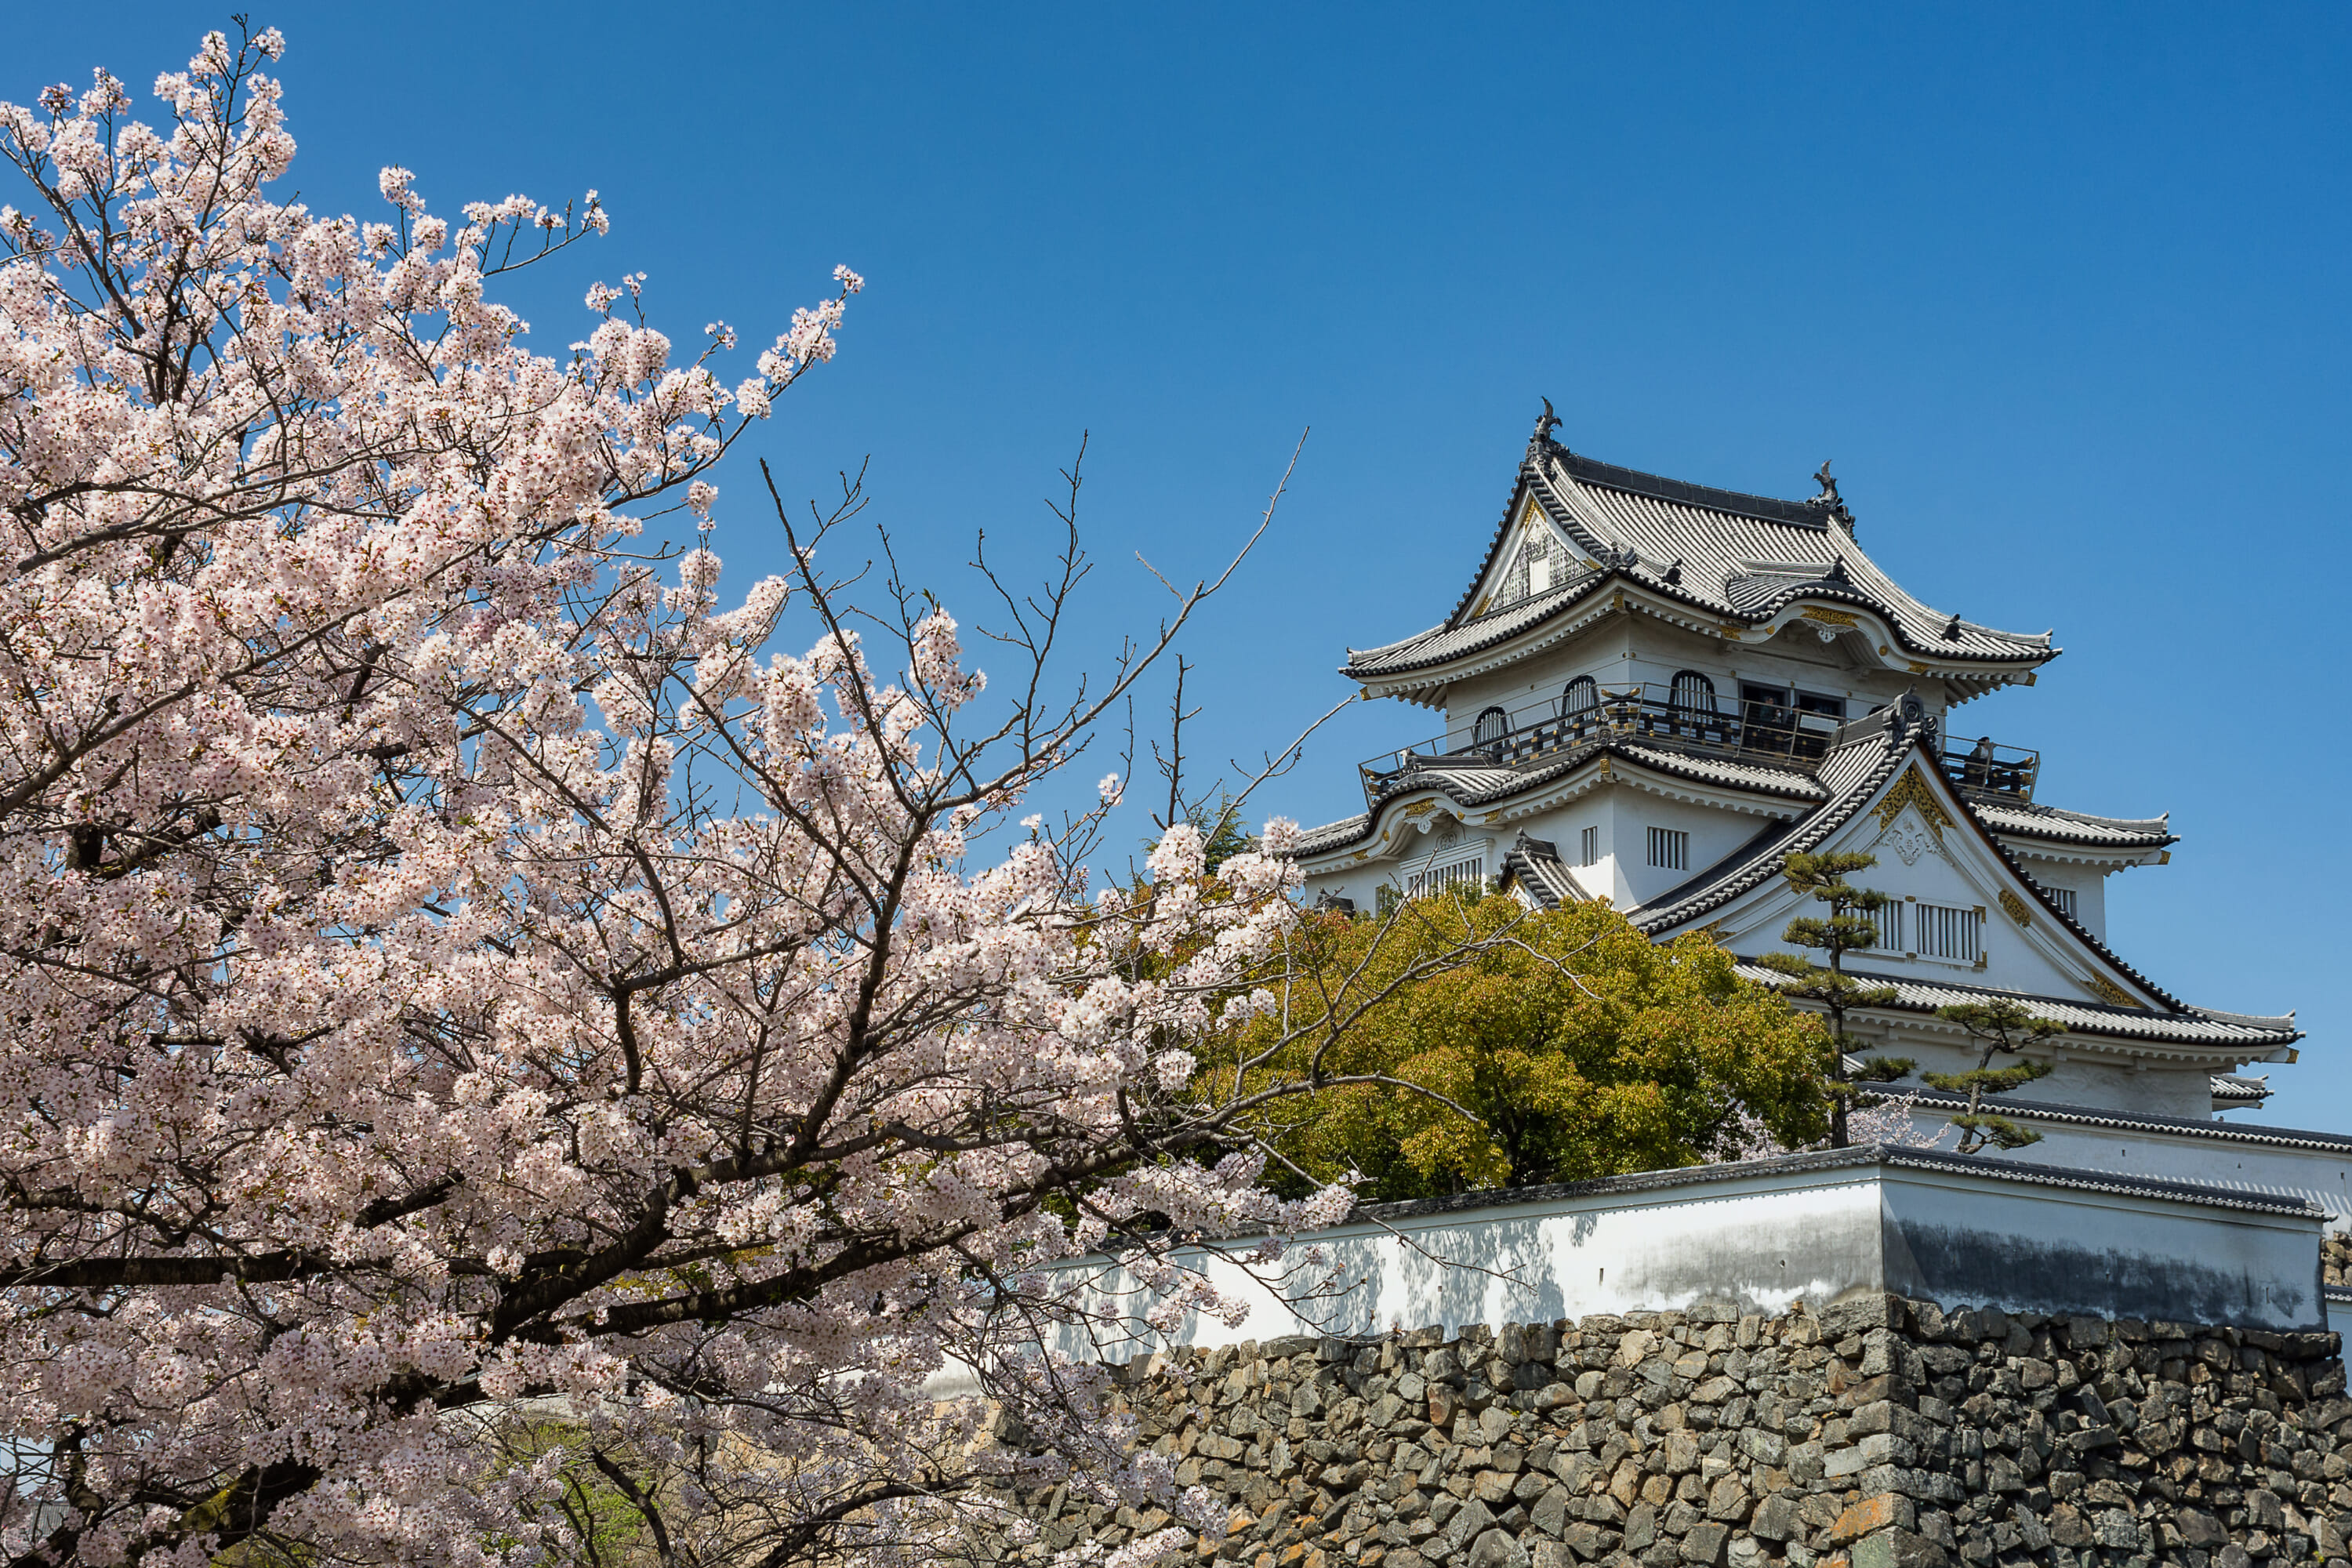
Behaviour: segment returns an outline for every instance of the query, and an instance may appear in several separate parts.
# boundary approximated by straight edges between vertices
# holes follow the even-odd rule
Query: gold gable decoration
[[[1946,828],[1957,825],[1920,773],[1917,763],[1907,765],[1902,776],[1873,811],[1883,829],[1890,828],[1906,805],[1915,807],[1940,845]]]
[[[2028,906],[2012,890],[2001,889],[1998,896],[1998,900],[2004,912],[2021,927],[2031,927],[2032,915]]]
[[[1541,507],[1533,496],[1528,496],[1521,520],[1522,528],[1534,526],[1544,520],[1546,515]]]
[[[1816,607],[1807,607],[1801,613],[1801,618],[1830,625],[1843,626],[1856,626],[1859,623],[1854,616],[1843,612]]]
[[[2144,1009],[2144,1004],[2105,976],[2094,974],[2089,981],[2089,986],[2101,999],[2116,1006]]]

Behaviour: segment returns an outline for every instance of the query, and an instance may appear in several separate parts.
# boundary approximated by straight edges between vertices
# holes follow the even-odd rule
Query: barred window
[[[1563,694],[1562,716],[1572,720],[1592,713],[1599,706],[1599,693],[1596,680],[1591,676],[1580,676],[1569,682]]]
[[[1867,915],[1876,929],[1876,937],[1872,950],[1898,953],[1906,951],[1904,937],[1904,924],[1905,904],[1899,901],[1891,901],[1879,910]]]
[[[1599,863],[1598,826],[1589,826],[1581,830],[1580,839],[1581,865],[1588,868],[1595,866]]]
[[[1670,691],[1670,707],[1677,712],[1710,715],[1716,712],[1716,689],[1710,678],[1700,672],[1683,669],[1673,677]]]
[[[1648,864],[1653,867],[1675,870],[1688,870],[1689,834],[1685,831],[1652,826],[1647,829]]]
[[[1924,903],[1915,905],[1913,918],[1916,930],[1913,950],[1920,956],[1974,963],[1981,953],[1981,917],[1979,910]]]
[[[2076,889],[2063,888],[2045,888],[2045,891],[2061,912],[2071,919],[2077,918]]]
[[[1466,893],[1475,894],[1485,879],[1483,856],[1429,868],[1412,874],[1407,882],[1408,895],[1415,897],[1459,887]]]
[[[1507,712],[1499,706],[1488,706],[1478,714],[1474,724],[1474,745],[1485,746],[1502,740],[1509,729],[1509,721]]]

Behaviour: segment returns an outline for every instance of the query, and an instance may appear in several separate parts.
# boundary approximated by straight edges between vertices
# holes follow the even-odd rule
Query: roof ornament
[[[1832,459],[1825,459],[1813,477],[1821,488],[1820,493],[1807,500],[1805,504],[1821,510],[1850,537],[1854,537],[1856,521],[1838,492],[1838,481],[1831,473]]]
[[[1678,556],[1667,568],[1664,574],[1664,581],[1670,585],[1681,585],[1683,562]]]
[[[1834,556],[1829,567],[1822,574],[1820,580],[1833,586],[1853,587],[1853,583],[1845,568],[1842,555]]]
[[[1555,444],[1550,433],[1562,424],[1549,398],[1542,398],[1544,413],[1538,418],[1528,449],[1531,456],[1539,454],[1547,446]]]
[[[1958,640],[1961,626],[1961,617],[1954,612],[1941,634],[1946,640]]]
[[[1916,731],[1932,751],[1937,744],[1938,724],[1918,695],[1916,687],[1906,690],[1895,706],[1903,728]]]

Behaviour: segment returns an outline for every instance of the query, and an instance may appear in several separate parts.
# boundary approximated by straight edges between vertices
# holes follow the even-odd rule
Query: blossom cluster
[[[719,517],[711,468],[790,384],[829,357],[859,277],[845,268],[730,389],[716,369],[735,333],[715,322],[692,362],[642,318],[643,274],[587,294],[591,326],[562,360],[537,354],[493,286],[505,272],[609,226],[599,201],[559,211],[515,195],[436,217],[406,169],[383,171],[383,217],[358,222],[270,196],[293,156],[268,34],[207,37],[147,126],[114,78],[0,110],[0,149],[35,194],[0,215],[0,500],[16,550],[0,605],[0,1431],[27,1468],[0,1511],[0,1551],[12,1562],[203,1563],[256,1536],[310,1560],[478,1564],[569,1560],[585,1551],[566,1499],[616,1474],[646,1522],[713,1560],[919,1559],[958,1529],[957,1489],[992,1465],[1055,1468],[1108,1493],[1199,1510],[1108,1407],[1102,1374],[1042,1348],[1084,1306],[1056,1268],[1152,1220],[1199,1233],[1312,1227],[1346,1213],[1344,1191],[1278,1205],[1189,1091],[1196,1046],[1248,1010],[1296,913],[1287,825],[1210,874],[1198,832],[1180,826],[1151,854],[1154,884],[1094,895],[1062,838],[1037,833],[974,865],[1034,778],[1076,749],[1066,726],[992,774],[946,729],[984,689],[944,608],[910,619],[889,658],[872,652],[809,563],[722,607],[718,554],[643,542],[648,520],[678,507],[699,534]],[[991,1407],[1021,1423],[1027,1444],[971,1457]]]

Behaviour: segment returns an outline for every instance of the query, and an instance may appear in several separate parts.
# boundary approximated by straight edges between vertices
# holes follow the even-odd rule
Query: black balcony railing
[[[1627,740],[1703,754],[1755,761],[1809,772],[1827,750],[1843,720],[1834,714],[1792,709],[1776,702],[1693,700],[1687,693],[1654,685],[1599,692],[1582,706],[1563,712],[1557,702],[1509,714],[1491,714],[1479,727],[1484,738],[1452,744],[1443,736],[1367,760],[1359,766],[1370,803],[1407,784],[1409,774],[1428,770],[1526,769],[1601,739]],[[2038,767],[2038,752],[1981,741],[1967,747],[1946,747],[1941,761],[1948,778],[1971,791],[2030,801]]]
[[[1992,742],[1987,737],[1969,746],[1947,746],[1941,760],[1946,775],[1967,790],[2028,801],[2032,801],[2039,763],[2038,752]]]

